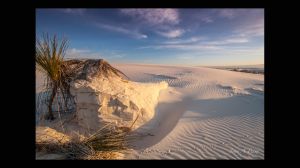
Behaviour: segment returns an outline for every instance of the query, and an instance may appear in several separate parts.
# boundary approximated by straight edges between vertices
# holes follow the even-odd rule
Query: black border
[[[35,64],[34,60],[35,46],[35,12],[36,8],[133,8],[137,7],[146,8],[158,8],[168,7],[175,8],[265,8],[265,154],[265,160],[271,159],[271,148],[270,143],[271,129],[271,111],[275,110],[271,106],[271,96],[270,91],[271,79],[273,68],[270,59],[271,34],[270,31],[271,23],[270,14],[272,10],[271,6],[262,0],[214,0],[206,1],[208,0],[195,1],[185,0],[180,2],[178,1],[160,1],[156,0],[152,1],[133,0],[125,1],[126,0],[115,1],[79,0],[62,0],[58,1],[52,0],[38,0],[30,2],[32,3],[24,2],[27,8],[17,9],[22,16],[17,18],[17,19],[21,20],[24,25],[21,31],[19,23],[12,31],[20,31],[21,36],[20,43],[24,44],[22,50],[18,51],[11,49],[18,53],[22,57],[18,62],[18,69],[22,69],[22,73],[26,71],[28,75],[18,75],[25,82],[22,84],[24,88],[29,88],[21,93],[27,96],[24,96],[20,106],[19,113],[21,115],[18,119],[22,127],[29,126],[26,131],[27,137],[31,137],[26,142],[26,146],[31,148],[26,150],[26,156],[34,160],[35,160],[35,85]],[[15,85],[11,87],[17,87],[21,80],[17,80]],[[21,6],[24,4],[20,3],[18,4]],[[25,55],[24,51],[28,51]],[[28,136],[30,132],[32,136]],[[32,154],[28,154],[30,150]],[[29,4],[32,7],[28,7]]]
[[[40,8],[56,7],[65,8],[178,8],[230,8],[234,7],[243,8],[262,8],[266,6],[266,2],[263,0],[200,0],[202,1],[190,0],[179,1],[173,0],[116,0],[106,1],[88,0],[82,1],[84,0],[59,0],[58,2],[51,0],[36,0],[35,3],[35,7]]]

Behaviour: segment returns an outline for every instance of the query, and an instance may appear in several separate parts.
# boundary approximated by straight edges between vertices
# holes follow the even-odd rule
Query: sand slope
[[[166,81],[171,87],[167,90],[161,92],[155,116],[146,126],[150,125],[153,129],[150,131],[145,131],[142,127],[134,132],[141,137],[132,144],[133,150],[125,156],[129,159],[264,159],[264,75],[236,72],[200,67],[184,67],[145,65],[123,64],[112,65],[119,69],[127,75],[131,80],[141,82],[155,82]]]
[[[133,132],[137,137],[136,141],[131,143],[133,150],[129,151],[124,157],[128,159],[264,159],[264,75],[246,73],[199,67],[183,67],[151,65],[119,64],[111,64],[115,67],[122,71],[132,80],[138,82],[158,82],[165,81],[169,84],[169,88],[160,92],[159,99],[154,118],[144,125]],[[42,77],[37,73],[37,84],[36,91],[38,92],[43,82]]]

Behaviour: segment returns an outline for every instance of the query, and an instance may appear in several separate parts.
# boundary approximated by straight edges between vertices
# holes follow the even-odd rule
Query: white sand
[[[145,132],[142,127],[136,131],[142,137],[132,144],[133,150],[125,156],[129,159],[264,159],[264,76],[262,75],[237,72],[199,67],[184,67],[166,66],[123,64],[117,64],[112,66],[114,66],[126,74],[131,80],[139,82],[153,82],[166,81],[170,85],[169,89],[161,92],[155,116],[146,126],[151,126],[153,130]]]
[[[75,96],[76,102],[76,114],[79,125],[87,129],[88,132],[92,133],[109,123],[113,124],[120,127],[127,127],[133,130],[143,125],[153,118],[161,90],[168,88],[167,82],[151,83],[143,83],[124,80],[120,77],[112,74],[108,77],[104,76],[96,76],[90,79],[92,81],[82,80],[77,80],[71,84],[71,94]]]
[[[41,72],[37,70],[36,71],[36,75],[35,73],[36,77],[36,93],[38,93],[42,91],[43,90],[45,77],[42,72]]]
[[[138,82],[158,82],[165,81],[169,84],[169,88],[160,92],[160,95],[154,118],[143,126],[134,131],[141,137],[131,144],[133,149],[126,154],[125,158],[130,159],[264,159],[264,75],[229,71],[202,67],[181,67],[171,66],[149,65],[121,64],[111,64],[115,67],[123,72],[132,80]],[[40,87],[39,80],[36,80]]]

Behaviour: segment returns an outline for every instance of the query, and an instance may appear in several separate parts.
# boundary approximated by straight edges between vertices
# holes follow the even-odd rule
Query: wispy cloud
[[[246,43],[250,41],[246,38],[230,38],[232,39],[228,39],[224,41],[225,44],[229,44],[242,43]]]
[[[204,37],[190,37],[192,38],[184,39],[179,39],[167,41],[163,42],[163,44],[188,44],[197,42],[201,40],[203,40],[206,38]]]
[[[184,34],[185,31],[182,29],[173,29],[175,30],[171,30],[164,32],[158,31],[157,33],[165,37],[170,38],[174,38],[179,37],[183,34]]]
[[[111,59],[120,59],[125,57],[127,55],[122,52],[117,50],[108,50],[110,51],[104,50],[103,53],[106,57],[104,58]]]
[[[241,37],[245,37],[250,38],[256,36],[263,36],[264,34],[264,19],[263,10],[259,9],[221,9],[223,10],[219,10],[219,16],[225,18],[231,19],[240,17],[246,17],[244,18],[248,21],[244,22],[241,22],[240,25],[237,26],[233,32]]]
[[[145,22],[149,24],[155,25],[160,24],[178,24],[180,20],[179,19],[179,14],[177,9],[121,9],[121,12],[126,15],[139,19],[141,21]]]
[[[68,49],[66,53],[66,57],[69,58],[77,58],[88,57],[93,58],[91,57],[95,58],[99,58],[102,56],[99,53],[91,51],[92,50],[87,49],[83,49],[71,48],[72,49]]]
[[[235,56],[239,57],[244,56],[248,57],[251,56],[262,56],[263,58],[264,54],[264,47],[245,47],[241,49],[237,48],[237,49],[232,48],[230,49],[224,49],[222,52],[223,55],[224,53],[224,56]]]
[[[66,55],[67,58],[101,58],[111,60],[124,58],[126,55],[126,54],[112,50],[108,51],[104,51],[100,53],[89,49],[82,49],[72,48],[67,50]]]
[[[169,48],[170,49],[189,50],[209,50],[220,49],[233,44],[239,44],[248,43],[249,39],[244,37],[234,36],[226,37],[219,39],[208,39],[207,37],[203,37],[195,36],[197,37],[192,37],[185,39],[181,39],[165,41],[161,43],[155,45],[140,47],[140,49],[146,48],[163,49]]]
[[[218,10],[220,18],[221,17],[231,19],[235,17],[237,13],[238,10],[236,9],[221,9],[219,10]]]
[[[206,44],[215,45],[225,45],[232,44],[245,43],[249,42],[249,39],[245,38],[237,37],[231,37],[227,38],[218,40],[214,40],[206,42]]]
[[[250,61],[260,62],[264,60],[259,58],[263,58],[264,52],[264,48],[262,47],[244,47],[242,48],[221,48],[217,50],[207,50],[202,52],[194,51],[187,51],[174,56],[175,58],[180,60],[184,62],[188,60],[188,63],[194,63],[189,61],[199,60],[199,57],[213,57],[222,55],[223,56],[218,59],[230,58],[229,59],[238,61],[244,59],[244,58],[248,59],[248,63]],[[222,61],[221,60],[222,63],[220,64],[224,64],[226,59]],[[217,61],[213,61],[212,64],[216,64]],[[232,64],[234,64],[234,62],[228,61]]]
[[[137,31],[138,30],[133,30],[129,28],[125,28],[120,26],[111,25],[109,24],[99,23],[96,19],[92,19],[94,20],[90,20],[99,28],[102,28],[107,30],[116,32],[132,36],[133,37],[139,39],[148,38],[148,36]],[[72,14],[83,15],[86,11],[86,9],[76,8],[69,8],[65,9],[61,9],[62,12]]]
[[[214,22],[213,18],[208,16],[204,16],[200,17],[200,20],[206,23],[210,23]]]
[[[187,56],[185,55],[181,55],[176,57],[177,59],[186,60],[190,60],[195,58],[196,57],[191,55]]]
[[[108,25],[109,24],[96,23],[96,26],[100,28],[106,29],[107,30],[116,32],[121,33],[132,36],[132,37],[140,39],[147,38],[149,37],[145,34],[139,33],[139,32],[134,30],[128,29],[118,26]]]
[[[67,54],[71,54],[72,55],[82,53],[87,53],[91,51],[87,49],[80,49],[72,48],[67,50]]]
[[[81,15],[85,13],[86,9],[78,8],[68,8],[66,9],[62,9],[62,12],[72,14],[76,14]]]
[[[220,49],[220,47],[215,45],[196,44],[159,44],[161,45],[156,45],[140,47],[139,49],[145,49],[149,48],[158,49],[170,49],[187,50],[215,50]]]
[[[263,36],[264,36],[264,20],[263,18],[259,18],[255,20],[256,21],[250,22],[248,23],[238,27],[234,32],[239,34],[240,36],[244,37],[248,36],[246,37]]]
[[[176,38],[181,36],[185,33],[184,29],[183,29],[179,27],[173,27],[179,24],[180,20],[179,15],[179,11],[176,9],[120,9],[121,13],[128,16],[132,17],[136,22],[146,24],[146,25],[151,27],[151,29],[150,30],[164,37],[171,38]]]

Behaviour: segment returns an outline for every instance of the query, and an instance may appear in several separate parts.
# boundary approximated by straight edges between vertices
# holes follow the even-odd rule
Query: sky
[[[80,58],[105,59],[112,63],[130,63],[153,64],[178,65],[190,65],[194,66],[201,65],[209,66],[216,65],[245,65],[264,64],[264,9],[244,8],[246,9],[229,9],[221,8],[215,9],[201,8],[181,9],[153,8],[149,9],[145,8],[139,9],[129,8],[121,9],[117,8],[109,9],[92,9],[68,8],[50,9],[45,8],[41,9],[36,9],[36,34],[39,38],[44,32],[52,35],[56,34],[60,37],[66,37],[69,41],[69,46],[65,58]]]

